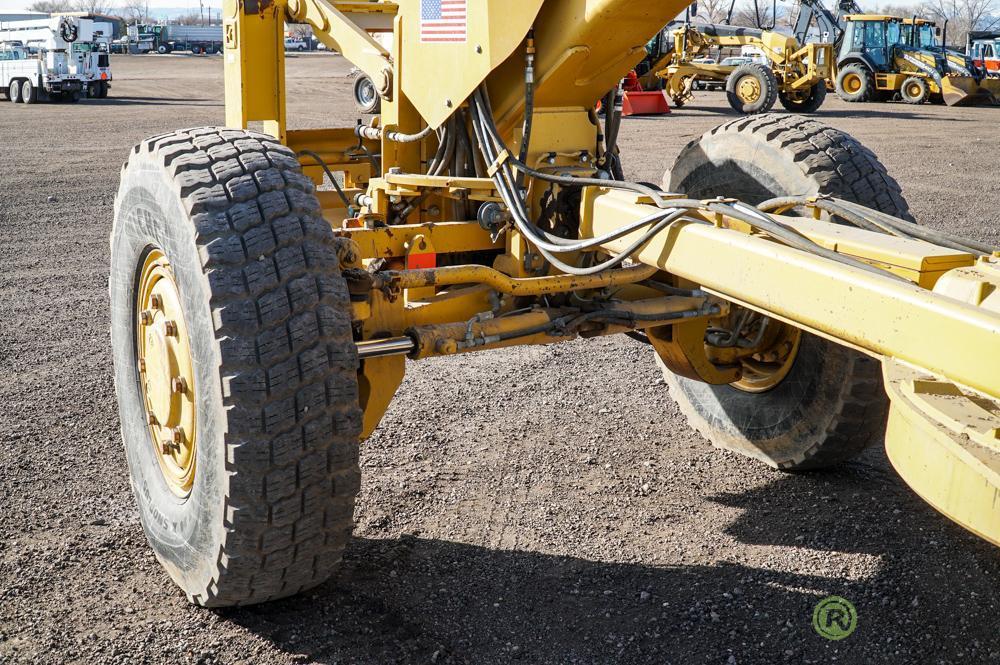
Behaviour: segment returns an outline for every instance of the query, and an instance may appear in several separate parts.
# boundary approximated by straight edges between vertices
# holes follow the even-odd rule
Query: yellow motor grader
[[[593,108],[643,56],[654,31],[683,9],[682,3],[633,0],[402,0],[395,2],[332,2],[328,0],[226,0],[224,7],[226,126],[179,129],[151,137],[134,148],[122,170],[111,240],[110,293],[115,382],[130,478],[146,535],[158,559],[193,602],[207,606],[246,604],[287,596],[325,581],[336,568],[350,537],[360,480],[359,446],[378,425],[410,361],[619,334],[645,341],[688,420],[710,441],[786,471],[816,469],[842,462],[883,438],[893,465],[912,488],[944,514],[993,543],[1000,541],[1000,290],[1000,265],[993,247],[913,223],[900,187],[870,151],[848,135],[801,116],[766,114],[729,121],[686,145],[659,187],[622,180],[613,109],[601,123]],[[383,113],[367,123],[289,130],[282,31],[286,22],[309,23],[320,40],[352,61],[378,87]],[[371,37],[372,30],[393,34],[388,47]],[[421,395],[432,418],[434,395]]]
[[[681,106],[692,98],[692,89],[696,82],[716,81],[725,82],[728,101],[734,110],[747,114],[768,112],[777,100],[791,112],[812,113],[822,105],[826,95],[825,81],[831,76],[832,45],[819,43],[801,44],[793,37],[773,31],[720,24],[685,24],[663,31],[650,47],[663,55],[651,68],[654,76],[664,81],[666,92],[675,106]],[[738,48],[750,46],[762,55],[761,60],[734,66],[704,62],[705,57],[724,48]]]

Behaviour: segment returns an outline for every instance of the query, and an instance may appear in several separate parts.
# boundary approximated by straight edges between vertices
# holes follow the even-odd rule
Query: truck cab
[[[875,72],[885,72],[891,69],[893,47],[901,42],[902,34],[902,20],[897,17],[885,15],[854,14],[844,16],[844,34],[837,57],[838,63],[846,63],[859,60],[864,62]]]
[[[975,66],[992,76],[1000,76],[1000,31],[988,31],[986,32],[970,32],[968,36],[967,51]]]

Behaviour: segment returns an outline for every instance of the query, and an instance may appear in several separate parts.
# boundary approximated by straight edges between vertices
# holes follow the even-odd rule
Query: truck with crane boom
[[[78,93],[95,98],[107,97],[113,78],[110,60],[109,46],[111,39],[111,24],[71,14],[55,14],[47,18],[10,21],[0,21],[0,42],[21,46],[30,54],[39,54],[44,60],[50,55],[60,62],[66,60],[67,72],[81,83]],[[74,92],[60,85],[60,91],[53,93],[71,98]],[[51,87],[43,84],[40,93]]]

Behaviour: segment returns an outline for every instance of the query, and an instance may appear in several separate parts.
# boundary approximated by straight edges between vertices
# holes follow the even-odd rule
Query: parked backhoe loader
[[[696,81],[725,81],[728,100],[733,109],[741,113],[750,114],[768,112],[778,100],[788,110],[801,113],[812,113],[821,106],[826,94],[825,80],[831,76],[832,47],[828,44],[811,43],[803,46],[794,38],[774,31],[719,24],[694,24],[686,23],[660,34],[659,38],[670,45],[667,49],[653,47],[663,55],[652,67],[653,74],[664,81],[667,93],[674,105],[681,106],[692,98],[692,87]],[[762,52],[766,61],[733,66],[696,61],[720,48],[754,46]]]
[[[906,482],[941,512],[986,539],[1000,542],[1000,443],[1000,264],[993,247],[914,223],[900,187],[870,151],[848,135],[801,116],[766,114],[729,121],[686,145],[659,187],[622,180],[613,104],[602,125],[592,109],[642,57],[653,32],[684,8],[681,3],[632,0],[470,0],[367,2],[225,0],[226,127],[178,128],[136,145],[122,170],[111,240],[110,293],[115,382],[130,477],[143,527],[157,558],[193,602],[207,606],[246,604],[287,596],[325,581],[336,568],[350,537],[360,480],[359,445],[377,428],[411,361],[618,334],[638,336],[663,368],[667,388],[697,430],[713,443],[787,471],[825,468],[852,457],[883,437],[891,461]],[[284,23],[308,23],[325,45],[343,54],[376,83],[383,113],[365,125],[292,130],[285,110]],[[389,48],[369,37],[372,30],[392,32]],[[423,393],[428,419],[443,406]]]
[[[850,102],[866,102],[898,96],[906,103],[919,104],[940,99],[949,105],[997,104],[996,93],[1000,91],[996,81],[987,76],[985,71],[975,67],[967,57],[935,45],[936,28],[932,22],[917,18],[905,19],[898,16],[864,13],[854,0],[840,0],[836,17],[824,7],[821,0],[797,0],[799,7],[794,33],[799,40],[805,40],[811,24],[814,20],[823,39],[833,41],[836,53],[833,82],[839,97]]]

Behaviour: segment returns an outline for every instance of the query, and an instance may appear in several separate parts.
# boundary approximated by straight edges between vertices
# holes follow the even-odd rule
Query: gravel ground
[[[789,476],[715,449],[691,431],[667,396],[648,349],[627,338],[495,352],[411,364],[408,377],[379,430],[362,447],[363,484],[355,537],[339,577],[301,597],[245,609],[210,611],[188,606],[148,550],[130,494],[112,387],[107,294],[108,238],[119,167],[128,149],[144,137],[175,128],[223,122],[222,72],[219,58],[117,56],[115,85],[108,100],[30,107],[0,104],[0,566],[0,662],[501,663],[976,663],[1000,660],[997,552],[933,512],[897,479],[879,448],[833,472]],[[998,242],[997,110],[885,104],[849,106],[831,97],[819,117],[868,143],[902,184],[913,211],[922,222]],[[730,117],[721,93],[702,93],[695,104],[660,119],[626,119],[621,137],[629,177],[657,182],[683,143]],[[353,123],[347,64],[334,55],[289,57],[289,119],[297,127]],[[858,609],[858,629],[844,641],[825,641],[810,626],[814,604],[831,593],[847,597]]]

